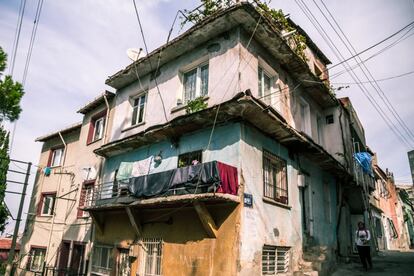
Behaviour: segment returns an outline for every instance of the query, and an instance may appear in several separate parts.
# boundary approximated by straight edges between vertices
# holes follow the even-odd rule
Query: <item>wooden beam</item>
[[[203,202],[201,202],[195,201],[193,204],[202,224],[209,237],[214,238],[216,238],[218,230],[216,225],[213,219],[208,210]]]
[[[142,229],[139,221],[134,215],[130,207],[127,207],[125,208],[130,222],[134,230],[137,237],[142,237]]]
[[[97,228],[100,233],[103,234],[104,232],[104,223],[98,218],[98,214],[96,214],[93,212],[89,212],[90,216],[91,216],[93,221]]]

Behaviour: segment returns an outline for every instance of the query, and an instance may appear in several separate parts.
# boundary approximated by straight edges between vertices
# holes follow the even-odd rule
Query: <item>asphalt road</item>
[[[414,276],[414,251],[403,252],[395,251],[384,251],[378,253],[378,256],[373,257],[373,269],[366,272],[363,268],[360,262],[354,261],[347,264],[340,264],[332,275],[333,276],[355,276],[364,275],[395,276]]]

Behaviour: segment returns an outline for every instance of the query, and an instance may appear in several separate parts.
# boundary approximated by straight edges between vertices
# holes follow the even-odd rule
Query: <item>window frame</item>
[[[268,200],[272,200],[273,201],[287,206],[289,203],[289,193],[288,172],[288,168],[286,160],[266,150],[262,150],[262,163],[263,185],[263,197]],[[270,169],[272,171],[266,171],[266,169]],[[283,175],[279,176],[280,172]],[[270,176],[265,174],[270,174]]]
[[[47,166],[53,168],[62,166],[62,160],[65,150],[64,146],[57,146],[59,147],[54,147],[50,149],[49,157],[48,161]],[[55,165],[55,161],[56,155],[55,155],[57,151],[61,151],[60,160],[59,158],[59,163]]]
[[[145,123],[147,106],[148,102],[148,90],[146,89],[130,97],[130,127],[133,127],[141,125]],[[138,122],[136,121],[140,118],[139,117],[140,112],[142,103],[141,104],[142,97],[145,97],[145,100],[143,106],[142,116],[142,120]],[[135,105],[135,101],[139,98],[139,101],[137,105]],[[137,109],[136,113],[134,112],[135,108],[137,108]],[[136,114],[136,118],[134,120],[134,114]]]
[[[162,261],[163,260],[164,244],[163,239],[157,238],[142,238],[141,241],[141,252],[139,260],[139,269],[140,275],[147,276],[162,276],[163,272]],[[148,245],[150,244],[157,248],[157,254],[156,258],[157,258],[155,271],[152,271],[155,268],[150,269],[151,271],[147,271],[148,267],[147,265],[153,263],[152,259],[155,252],[150,252],[153,254],[148,254],[146,249],[151,246]]]
[[[92,256],[91,261],[91,274],[94,275],[110,275],[114,267],[114,247],[108,245],[96,244],[95,244],[93,248]],[[96,251],[98,248],[102,250],[103,249],[107,250],[107,256],[106,261],[107,265],[106,267],[102,266],[100,265],[102,265],[101,260],[102,262],[102,254],[99,255],[99,265],[95,265],[97,264],[95,263],[97,255],[96,256]]]
[[[261,261],[262,271],[262,275],[276,275],[280,273],[285,273],[289,272],[290,256],[290,247],[277,246],[273,245],[264,244],[262,248],[262,257]],[[284,258],[284,262],[280,264],[280,258]],[[283,269],[280,269],[280,266],[283,266]]]
[[[43,270],[44,260],[45,257],[47,252],[47,247],[43,246],[41,246],[31,245],[30,248],[28,256],[27,264],[26,265],[26,269],[33,272],[40,272]],[[43,259],[40,259],[41,261],[37,269],[37,270],[32,269],[34,257],[37,255],[32,254],[32,251],[39,251],[43,252]]]
[[[185,105],[189,102],[197,98],[202,97],[207,97],[209,94],[209,85],[210,71],[210,67],[209,60],[198,63],[198,64],[186,69],[181,72],[182,88],[182,101]],[[196,70],[196,72],[194,98],[187,98],[186,87],[186,74],[187,74],[195,70]],[[202,68],[207,66],[207,79],[206,92],[205,90],[203,94],[202,87]]]
[[[91,117],[90,121],[89,126],[88,134],[86,144],[88,145],[100,140],[103,139],[105,133],[106,125],[106,117],[108,110],[102,110],[104,111],[98,113]],[[96,132],[97,130],[96,123],[101,120],[103,121],[102,125],[102,129],[100,137],[96,138]]]
[[[301,97],[299,101],[299,110],[300,122],[300,126],[299,130],[309,136],[312,137],[312,130],[311,117],[310,106],[308,102],[303,98]],[[304,119],[302,116],[302,106],[304,106]]]
[[[56,192],[45,192],[41,194],[40,200],[38,204],[38,208],[37,215],[43,217],[50,217],[54,215],[54,211],[56,207]],[[44,213],[45,205],[45,199],[49,197],[52,197],[53,199],[52,204],[53,202],[53,206],[49,213]],[[50,207],[49,208],[50,210]]]
[[[201,150],[197,150],[189,152],[182,153],[178,155],[177,160],[177,168],[183,168],[181,167],[191,166],[193,160],[197,160],[201,163],[203,162],[203,150],[199,149]],[[188,160],[184,161],[187,163],[184,165],[180,164],[181,157],[182,158],[186,158]],[[190,158],[192,157],[200,157],[198,158]],[[198,160],[199,158],[201,160]]]

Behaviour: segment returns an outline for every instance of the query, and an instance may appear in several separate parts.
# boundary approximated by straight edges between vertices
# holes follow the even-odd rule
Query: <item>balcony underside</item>
[[[175,118],[167,123],[150,127],[140,133],[115,141],[109,143],[95,150],[96,154],[106,157],[110,157],[127,152],[145,145],[151,144],[165,140],[176,140],[182,135],[213,126],[215,119],[217,124],[222,124],[239,121],[247,123],[258,129],[264,133],[275,139],[285,146],[293,153],[297,153],[302,155],[314,162],[324,169],[344,177],[348,176],[347,170],[333,157],[329,153],[316,143],[309,137],[291,127],[282,116],[273,108],[262,101],[253,97],[248,89],[246,92],[241,92],[234,96],[232,99],[222,103],[217,111],[218,106],[214,106],[191,114],[179,116]]]
[[[132,196],[118,197],[114,200],[112,198],[107,201],[110,203],[105,203],[105,199],[103,199],[101,204],[95,206],[91,206],[84,208],[85,211],[94,212],[101,212],[107,210],[125,209],[126,207],[143,209],[162,208],[178,208],[184,205],[189,204],[196,201],[203,202],[207,204],[219,204],[223,203],[228,204],[236,204],[240,203],[240,196],[236,195],[225,194],[219,193],[206,193],[202,194],[198,194],[176,195],[152,198],[148,199],[138,199]]]

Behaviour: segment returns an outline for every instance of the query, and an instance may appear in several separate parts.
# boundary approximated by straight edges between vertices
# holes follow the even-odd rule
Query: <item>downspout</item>
[[[44,261],[43,271],[45,271],[46,267],[46,264],[48,260],[50,249],[50,245],[52,237],[55,222],[56,212],[55,210],[54,212],[53,210],[53,215],[52,219],[51,228],[49,232],[48,245]],[[59,136],[64,146],[64,151],[63,160],[61,164],[61,168],[63,168],[65,163],[67,151],[67,145],[61,133],[62,132],[58,132]],[[58,206],[57,201],[58,203],[59,196],[58,194],[60,190],[62,179],[62,175],[60,175],[60,179],[59,181],[54,204],[54,208],[56,211],[57,206]]]

